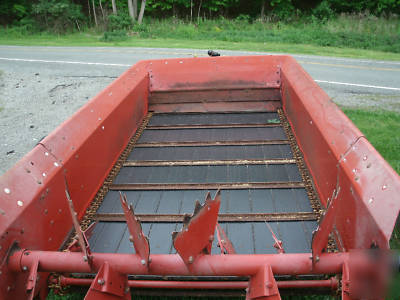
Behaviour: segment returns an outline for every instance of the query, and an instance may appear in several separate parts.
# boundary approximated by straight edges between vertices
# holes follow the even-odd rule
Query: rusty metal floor
[[[151,254],[175,253],[172,243],[171,232],[181,230],[183,214],[193,212],[195,200],[204,201],[207,191],[214,193],[221,188],[221,204],[219,221],[234,246],[237,253],[276,253],[272,236],[264,221],[267,220],[278,238],[283,241],[283,247],[287,253],[310,252],[311,233],[317,226],[316,217],[314,213],[288,140],[277,113],[195,113],[177,114],[154,114],[149,123],[115,179],[95,216],[99,220],[89,241],[93,252],[107,252],[130,253],[134,252],[124,220],[118,192],[123,190],[142,222],[143,231],[149,237]],[[220,253],[214,242],[212,253]]]

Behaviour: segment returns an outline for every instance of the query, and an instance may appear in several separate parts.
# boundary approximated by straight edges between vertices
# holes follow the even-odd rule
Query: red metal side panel
[[[322,202],[326,205],[338,192],[338,205],[334,223],[341,236],[338,244],[346,249],[359,248],[368,248],[374,243],[383,248],[387,247],[400,207],[398,196],[400,192],[400,178],[396,173],[368,142],[361,133],[302,68],[291,57],[287,57],[282,65],[282,98],[284,109],[295,133],[298,144],[304,155]]]
[[[203,90],[259,88],[279,88],[280,84],[280,76],[279,72],[281,56],[243,56],[241,57],[224,57],[202,58],[170,59],[166,60],[148,61],[147,65],[150,77],[150,92]]]
[[[147,112],[148,74],[140,63],[130,69],[54,131],[4,175],[0,179],[0,255],[2,259],[0,267],[0,299],[21,299],[25,297],[25,278],[28,274],[17,275],[8,271],[6,264],[7,252],[15,240],[21,248],[57,250],[71,228],[71,223],[65,193],[65,179],[67,180],[70,193],[78,213],[82,215],[113,165]]]

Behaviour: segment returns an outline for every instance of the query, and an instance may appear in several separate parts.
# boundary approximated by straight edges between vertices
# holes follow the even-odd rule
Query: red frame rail
[[[348,299],[358,298],[354,272],[371,266],[367,258],[355,265],[348,258],[352,249],[389,249],[389,241],[400,207],[400,177],[376,151],[362,134],[296,62],[290,56],[249,56],[177,59],[145,61],[136,64],[49,135],[0,179],[0,299],[19,299],[30,298],[39,293],[43,298],[46,294],[48,272],[90,270],[98,273],[89,290],[95,295],[126,297],[124,291],[112,288],[106,284],[114,279],[129,286],[126,275],[131,272],[135,274],[208,274],[245,275],[251,277],[248,284],[261,286],[248,294],[249,298],[279,299],[278,286],[273,276],[279,274],[342,274],[342,297]],[[240,255],[235,254],[213,255],[193,253],[183,262],[179,255],[149,256],[149,264],[131,255],[91,253],[91,259],[85,262],[81,253],[62,253],[57,251],[68,235],[72,227],[68,203],[65,198],[66,183],[79,219],[81,218],[124,148],[150,109],[162,112],[179,111],[274,111],[278,106],[283,108],[294,133],[322,203],[327,209],[312,240],[312,254]],[[341,253],[324,253],[330,232],[334,234]],[[97,147],[102,144],[108,145],[101,152]],[[102,281],[105,274],[111,279]],[[201,247],[205,245],[210,246],[203,240]],[[191,222],[201,218],[194,217]]]

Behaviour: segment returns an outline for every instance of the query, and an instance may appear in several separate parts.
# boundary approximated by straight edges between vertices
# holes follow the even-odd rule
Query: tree
[[[128,9],[129,15],[132,19],[134,22],[135,20],[133,5],[132,0],[128,0]]]
[[[133,0],[133,14],[135,21],[138,15],[138,9],[137,0]]]
[[[116,15],[117,15],[117,13],[116,0],[112,0],[112,6],[113,14]]]
[[[146,3],[146,0],[142,0],[141,5],[140,11],[138,19],[138,24],[141,24],[143,19],[144,12]]]

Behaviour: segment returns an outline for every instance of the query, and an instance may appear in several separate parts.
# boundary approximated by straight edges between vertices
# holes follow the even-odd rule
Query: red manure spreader
[[[393,257],[389,252],[389,242],[400,208],[400,178],[362,134],[291,56],[242,56],[152,60],[142,61],[133,66],[51,133],[0,178],[0,299],[46,299],[49,286],[87,286],[86,299],[130,299],[140,294],[181,295],[246,295],[246,299],[278,299],[287,291],[327,292],[339,295],[344,299],[384,299]]]

